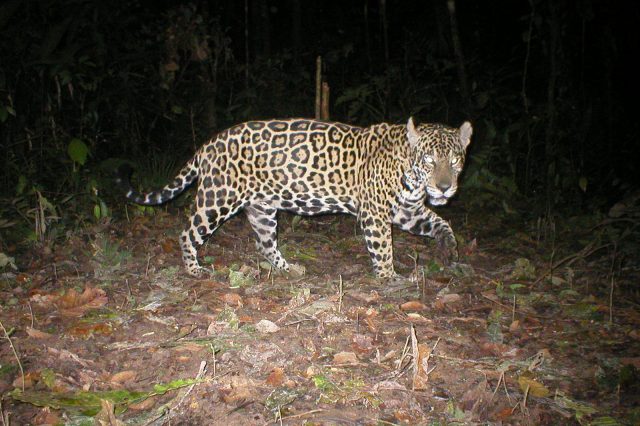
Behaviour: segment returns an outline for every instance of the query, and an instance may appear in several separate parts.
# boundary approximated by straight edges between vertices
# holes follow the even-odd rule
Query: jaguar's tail
[[[161,189],[145,193],[141,193],[135,190],[131,184],[130,179],[133,169],[126,163],[120,166],[116,173],[116,181],[126,192],[126,198],[135,203],[143,205],[159,205],[173,199],[191,185],[196,179],[199,173],[197,156],[194,156],[181,170],[171,183]]]

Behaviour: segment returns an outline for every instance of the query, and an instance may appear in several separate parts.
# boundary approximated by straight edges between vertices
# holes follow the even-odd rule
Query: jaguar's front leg
[[[381,214],[371,210],[367,209],[360,212],[359,219],[364,235],[366,246],[372,260],[377,277],[386,279],[393,278],[397,276],[394,269],[393,262],[393,251],[391,221],[390,217],[386,218]]]
[[[441,259],[446,264],[458,260],[458,252],[456,239],[450,224],[424,205],[420,204],[412,207],[400,207],[393,217],[393,223],[397,225],[402,229],[417,235],[428,236],[436,240]]]

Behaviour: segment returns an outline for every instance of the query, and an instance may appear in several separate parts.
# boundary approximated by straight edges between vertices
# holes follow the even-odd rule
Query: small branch
[[[21,384],[22,392],[24,392],[25,388],[25,377],[23,368],[19,357],[11,339],[7,331],[1,321],[0,322],[0,327],[2,330],[4,334],[4,338],[7,339],[18,364],[19,369],[21,374]]]
[[[555,270],[560,266],[567,263],[567,267],[579,259],[583,259],[589,256],[595,252],[610,246],[610,244],[603,244],[594,248],[594,243],[590,243],[581,250],[580,252],[569,255],[553,264],[550,269],[551,271]],[[532,285],[536,285],[549,275],[549,272],[546,272],[534,281]]]

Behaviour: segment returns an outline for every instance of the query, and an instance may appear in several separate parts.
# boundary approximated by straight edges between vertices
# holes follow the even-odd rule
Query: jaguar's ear
[[[461,126],[459,129],[461,143],[465,149],[470,143],[473,130],[472,127],[471,123],[467,121],[465,121]]]
[[[415,149],[418,144],[419,136],[414,124],[413,119],[414,118],[410,117],[407,123],[407,137],[411,147]]]

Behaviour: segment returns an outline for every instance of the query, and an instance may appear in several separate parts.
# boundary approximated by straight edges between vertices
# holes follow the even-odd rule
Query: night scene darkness
[[[640,121],[638,117],[640,30],[640,2],[596,0],[250,0],[190,1],[4,0],[0,2],[0,146],[0,426],[28,424],[342,425],[451,424],[640,424]]]

